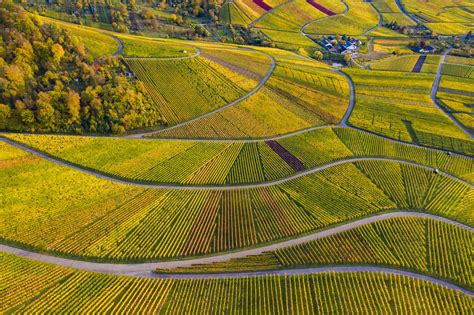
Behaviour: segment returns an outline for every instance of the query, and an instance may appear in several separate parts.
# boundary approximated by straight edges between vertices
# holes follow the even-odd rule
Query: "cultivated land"
[[[211,5],[170,0],[170,4],[90,4],[85,11],[72,0],[56,6],[24,4],[26,8],[46,16],[32,15],[7,2],[0,4],[0,271],[0,313],[14,313],[313,314],[471,314],[473,301],[472,240],[474,221],[474,115],[474,79],[472,51],[473,8],[471,1],[381,0],[234,0]],[[320,42],[346,43],[352,35],[361,43],[354,54],[327,52]],[[160,38],[167,29],[167,37],[183,33],[187,40]],[[415,53],[416,48],[434,47],[435,53]]]

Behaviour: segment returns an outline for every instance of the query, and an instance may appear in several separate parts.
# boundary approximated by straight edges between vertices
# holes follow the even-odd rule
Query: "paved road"
[[[101,172],[84,168],[84,167],[67,162],[53,157],[30,148],[9,139],[0,136],[0,140],[22,150],[47,160],[56,164],[70,168],[93,176],[99,178],[123,184],[147,188],[158,189],[183,190],[223,190],[248,189],[266,187],[278,185],[300,177],[319,172],[337,165],[361,161],[389,161],[416,166],[430,170],[433,170],[433,167],[399,159],[391,158],[369,157],[354,157],[336,161],[323,165],[317,167],[294,173],[293,175],[277,180],[260,183],[252,184],[231,185],[227,184],[221,185],[190,185],[168,184],[146,184],[113,177]],[[439,173],[460,181],[471,187],[474,187],[469,182],[452,174],[439,170]]]
[[[446,59],[446,56],[451,52],[452,48],[450,48],[442,55],[437,74],[431,90],[430,96],[434,104],[448,116],[470,139],[474,139],[473,138],[472,134],[468,131],[466,127],[459,122],[452,114],[452,113],[446,110],[444,106],[442,106],[436,97],[439,87],[441,79],[443,67]]]
[[[118,37],[114,36],[111,37],[116,41],[118,45],[118,49],[117,50],[114,54],[115,58],[116,57],[123,54],[124,46],[122,42]]]
[[[209,116],[235,105],[247,99],[253,95],[261,89],[266,83],[270,78],[274,71],[276,67],[276,61],[272,55],[262,52],[261,53],[267,55],[271,60],[271,66],[269,70],[265,76],[254,89],[245,95],[234,101],[207,113],[189,120],[183,122],[158,131],[155,131],[137,134],[133,134],[125,137],[130,138],[141,138],[146,135],[154,134],[158,134],[162,132],[178,128],[187,124],[191,123]]]

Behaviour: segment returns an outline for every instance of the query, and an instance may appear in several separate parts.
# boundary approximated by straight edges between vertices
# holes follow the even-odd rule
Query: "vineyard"
[[[316,126],[338,123],[343,116],[348,107],[349,88],[346,80],[340,75],[313,64],[309,67],[296,65],[288,67],[286,63],[277,59],[277,66],[271,78],[259,91],[241,102],[211,115],[176,128],[155,133],[150,137],[179,138],[201,138],[205,139],[226,138],[236,139],[261,138],[284,134]],[[287,61],[295,55],[279,57]]]
[[[428,282],[394,274],[364,273],[323,273],[304,275],[269,276],[235,279],[230,278],[222,279],[178,280],[144,279],[83,272],[53,267],[44,263],[32,262],[9,255],[1,254],[3,267],[0,273],[4,279],[8,279],[8,291],[13,293],[2,296],[1,312],[20,313],[75,312],[89,310],[101,313],[226,313],[278,314],[283,313],[290,308],[299,314],[324,313],[376,312],[383,313],[394,312],[403,313],[416,312],[469,314],[471,307],[471,299],[468,295]],[[358,300],[357,296],[366,298]]]
[[[321,35],[334,34],[361,35],[365,32],[376,26],[379,21],[379,16],[372,6],[367,2],[359,0],[345,0],[346,4],[349,6],[349,10],[345,13],[327,18],[318,20],[308,26],[305,31],[310,34],[323,34]]]
[[[474,0],[343,0],[95,1],[7,0],[0,2],[0,314],[416,314],[472,314],[474,296],[473,257],[474,197],[474,36]]]
[[[465,287],[472,287],[471,266],[471,233],[467,230],[445,223],[429,219],[413,218],[394,218],[374,223],[298,245],[262,254],[209,265],[197,265],[186,268],[180,268],[173,270],[158,270],[162,272],[195,273],[238,272],[256,270],[269,270],[295,268],[304,268],[331,265],[349,264],[356,265],[376,265],[396,267],[407,269],[456,282]]]
[[[7,145],[2,146],[2,182],[7,183],[2,191],[3,212],[10,220],[2,222],[0,231],[3,240],[71,256],[138,261],[160,258],[190,256],[213,253],[241,248],[299,235],[349,220],[392,209],[414,209],[448,217],[470,225],[474,220],[470,211],[473,195],[470,186],[450,177],[419,167],[385,161],[364,161],[339,165],[277,185],[257,188],[205,190],[148,189],[119,184],[72,170],[21,152]],[[45,190],[49,193],[30,200],[29,195]],[[201,177],[197,173],[193,180],[198,183]]]
[[[139,58],[135,59],[126,59],[126,63],[138,78],[143,81],[148,92],[169,125],[173,125],[204,114],[238,99],[256,87],[258,82],[251,78],[245,76],[204,57],[178,60],[166,60]],[[176,93],[176,89],[180,89],[181,93]]]
[[[135,36],[119,35],[118,37],[124,46],[124,56],[129,57],[142,57],[146,58],[151,57],[167,58],[180,57],[184,57],[193,55],[197,52],[195,47],[174,41],[167,41],[156,39],[151,39],[144,37],[140,38]]]
[[[430,92],[434,79],[432,75],[426,74],[374,71],[366,72],[356,69],[347,70],[354,82],[356,91],[356,105],[349,121],[353,125],[392,138],[424,145],[456,151],[461,146],[469,146],[463,144],[468,138],[445,114],[434,105],[430,98]],[[443,135],[439,135],[439,130],[443,130]]]
[[[202,142],[178,140],[162,140],[144,141],[128,139],[119,139],[61,136],[6,134],[8,138],[55,157],[86,169],[94,170],[113,177],[141,183],[220,185],[233,184],[260,183],[284,178],[294,174],[296,170],[272,148],[269,141],[249,142]],[[339,127],[340,128],[324,128],[281,139],[275,142],[302,164],[297,170],[310,169],[333,162],[358,157],[368,157],[391,158],[413,162],[445,171],[474,183],[474,169],[471,159],[457,155],[403,144],[352,129]],[[463,150],[472,153],[472,146]]]
[[[464,76],[459,76],[443,75],[441,80],[440,87],[436,96],[439,101],[452,113],[454,117],[472,133],[474,130],[474,116],[472,110],[472,105],[474,102],[474,93],[469,91],[474,91],[474,83],[472,79],[467,78]],[[445,65],[443,69],[449,65]]]

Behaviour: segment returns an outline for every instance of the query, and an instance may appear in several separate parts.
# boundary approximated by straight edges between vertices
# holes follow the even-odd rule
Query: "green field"
[[[6,1],[0,3],[0,314],[469,314],[473,307],[474,145],[474,36],[474,5],[472,0],[310,0],[139,1]],[[434,53],[414,53],[420,48],[433,49]]]
[[[351,68],[348,72],[354,82],[356,91],[356,105],[349,121],[353,125],[392,138],[464,153],[472,154],[472,143],[466,135],[440,110],[432,102],[429,95],[434,79],[433,75],[429,74],[387,72],[383,71],[372,71],[368,72]],[[439,134],[438,130],[443,130],[443,135]]]
[[[175,280],[145,279],[81,272],[42,263],[31,262],[23,258],[2,254],[3,267],[1,274],[8,280],[7,293],[2,296],[2,312],[16,313],[75,312],[88,310],[117,313],[247,313],[269,314],[282,313],[289,308],[301,314],[308,314],[312,312],[345,313],[357,310],[364,311],[369,309],[378,312],[419,312],[426,311],[432,314],[441,314],[446,311],[461,314],[468,314],[471,306],[471,299],[467,295],[430,283],[397,275],[388,275],[373,273],[324,273],[311,275],[289,276],[273,276],[237,279],[193,280]],[[364,301],[354,298],[355,294],[365,296]],[[423,304],[419,305],[422,297]]]
[[[249,189],[187,190],[163,189],[150,189],[119,184],[60,166],[25,153],[8,145],[2,145],[2,182],[8,183],[2,191],[3,217],[10,220],[3,221],[0,230],[4,241],[73,256],[127,260],[142,260],[212,253],[241,248],[301,234],[338,223],[391,209],[415,209],[445,216],[471,225],[474,219],[468,210],[472,203],[472,188],[466,184],[428,169],[386,161],[364,161],[339,165],[277,185]],[[30,193],[42,198],[29,199]],[[175,222],[187,222],[178,226]],[[48,194],[41,194],[47,188]]]

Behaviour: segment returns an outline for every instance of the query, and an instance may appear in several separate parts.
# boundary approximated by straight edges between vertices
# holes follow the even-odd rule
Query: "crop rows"
[[[327,273],[292,276],[272,276],[237,279],[180,280],[142,279],[64,270],[70,277],[49,281],[50,286],[44,289],[35,288],[30,291],[23,283],[36,283],[40,277],[36,271],[44,268],[44,264],[2,254],[2,275],[9,272],[12,276],[5,283],[12,292],[17,292],[18,296],[8,296],[3,299],[0,311],[12,313],[69,313],[81,311],[91,311],[102,313],[175,313],[285,314],[289,308],[299,314],[322,313],[349,313],[354,311],[364,313],[381,313],[396,312],[401,313],[426,312],[432,314],[452,313],[469,314],[471,307],[471,300],[467,295],[430,283],[397,275],[370,273]]]
[[[4,207],[2,212],[11,219],[2,223],[2,237],[8,240],[70,255],[128,260],[138,260],[206,254],[239,248],[297,235],[348,220],[358,218],[387,209],[410,208],[447,216],[465,223],[473,222],[471,211],[472,189],[466,184],[428,169],[385,161],[367,161],[338,165],[317,173],[300,177],[278,185],[259,188],[224,190],[169,190],[147,189],[118,184],[50,163],[31,156],[7,157],[2,174]],[[5,151],[19,151],[5,145]],[[37,193],[39,197],[32,199],[28,197]],[[41,193],[47,186],[48,194]]]
[[[349,69],[350,74],[355,84],[356,96],[356,104],[349,121],[352,125],[393,138],[405,141],[438,147],[440,146],[436,141],[432,141],[431,135],[447,139],[453,138],[462,141],[469,141],[468,137],[439,109],[433,103],[430,97],[430,92],[434,79],[432,75],[375,71],[367,73],[354,69]],[[441,147],[450,150],[459,149],[453,145],[452,147]],[[443,135],[439,135],[439,130],[443,130]]]
[[[231,102],[240,97],[256,86],[256,81],[244,76],[208,59],[199,57],[191,59],[177,60],[131,59],[126,59],[127,64],[139,79],[144,82],[148,92],[160,110],[168,124],[172,125],[198,116]],[[177,89],[181,93],[176,93]]]
[[[283,134],[302,129],[329,123],[338,123],[346,111],[348,104],[349,90],[347,84],[340,75],[330,73],[320,68],[316,67],[305,72],[300,68],[289,69],[286,65],[278,66],[274,74],[263,88],[249,98],[236,105],[204,118],[174,129],[154,134],[153,137],[184,138],[257,138]]]
[[[376,26],[379,20],[379,17],[377,13],[371,6],[371,5],[363,1],[357,0],[347,0],[346,2],[349,7],[349,9],[347,13],[319,20],[309,26],[306,30],[307,33],[314,34],[337,34],[360,35],[372,27]]]
[[[198,265],[168,270],[158,270],[158,272],[191,273],[239,272],[255,270],[269,270],[293,268],[302,268],[329,265],[373,265],[397,267],[431,275],[456,282],[466,287],[471,287],[473,283],[471,275],[471,232],[448,223],[440,222],[432,219],[409,217],[405,218],[393,218],[369,224],[336,234],[297,245],[261,254],[207,265]]]

